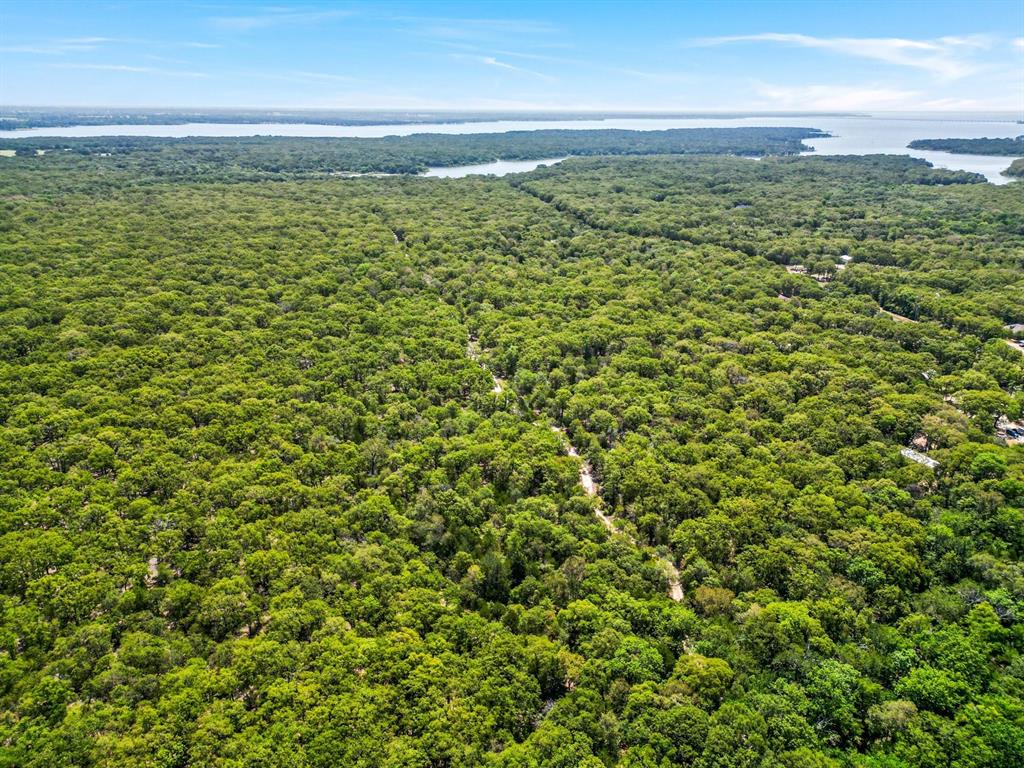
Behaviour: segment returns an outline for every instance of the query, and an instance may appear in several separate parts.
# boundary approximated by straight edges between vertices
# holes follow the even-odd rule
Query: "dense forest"
[[[457,166],[504,160],[559,158],[569,155],[728,154],[751,156],[797,154],[808,149],[801,139],[824,135],[812,128],[693,128],[658,131],[557,129],[480,134],[421,134],[375,138],[292,138],[270,137],[223,138],[190,137],[178,139],[147,137],[50,138],[0,139],[0,150],[11,150],[26,156],[56,152],[109,158],[103,166],[130,172],[137,178],[151,176],[190,179],[254,180],[269,175],[315,175],[353,173],[419,173],[432,166]],[[80,166],[91,175],[99,170],[94,159]]]
[[[1004,336],[1004,324],[1024,322],[1024,255],[1020,248],[1024,227],[1024,210],[1018,188],[992,189],[978,174],[934,170],[925,161],[893,156],[772,158],[757,162],[723,157],[707,161],[676,159],[577,162],[539,171],[514,184],[590,226],[640,236],[656,236],[693,245],[711,244],[795,267],[822,282],[833,281],[869,297],[885,309],[913,320],[929,320],[985,338]],[[794,273],[784,291],[788,296],[807,291],[808,278]]]
[[[909,147],[915,149],[950,152],[951,153],[1008,156],[1019,156],[1024,155],[1024,135],[1013,138],[987,138],[965,139],[950,138],[944,139],[923,139],[910,142]]]
[[[1016,768],[1024,763],[1024,451],[996,430],[1024,410],[1024,356],[1002,326],[1024,322],[1024,200],[1017,190],[906,158],[725,157],[573,158],[555,167],[504,178],[333,177],[335,145],[282,139],[212,143],[140,142],[106,158],[97,145],[0,161],[0,766],[285,768],[374,767]],[[370,167],[391,148],[361,150]]]

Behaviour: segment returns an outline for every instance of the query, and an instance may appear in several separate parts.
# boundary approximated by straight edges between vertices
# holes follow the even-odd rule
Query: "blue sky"
[[[703,110],[1024,109],[1024,0],[804,2],[477,2],[471,3],[177,2],[0,1],[0,104],[25,105],[483,109],[604,109]]]

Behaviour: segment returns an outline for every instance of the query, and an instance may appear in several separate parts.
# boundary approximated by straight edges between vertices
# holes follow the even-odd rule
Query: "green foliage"
[[[937,139],[924,139],[911,141],[908,147],[916,149],[951,152],[961,154],[999,155],[1012,156],[1018,156],[1024,154],[1024,135],[1015,138]]]
[[[991,330],[1019,317],[1023,203],[1014,192],[896,158],[749,160],[729,157],[577,160],[518,179],[322,178],[311,155],[308,177],[252,181],[217,164],[139,179],[137,153],[176,163],[185,150],[162,147],[110,159],[66,153],[0,160],[0,704],[0,765],[21,766],[661,766],[800,768],[939,766],[1010,768],[1024,762],[1024,575],[1024,449],[995,439],[994,419],[1020,405],[1024,358]],[[295,144],[259,141],[246,162],[292,164]],[[584,494],[566,439],[586,458],[600,487],[597,499]],[[786,272],[790,261],[836,267],[832,281]],[[937,468],[907,462],[898,451],[915,437]],[[678,567],[682,601],[671,600],[665,559]],[[929,321],[901,323],[877,311],[882,305]]]
[[[823,134],[812,128],[683,128],[658,131],[547,129],[484,134],[419,134],[378,138],[289,138],[271,137],[221,138],[189,137],[179,139],[117,136],[62,139],[27,137],[0,141],[0,149],[11,149],[37,161],[27,168],[52,176],[52,165],[76,161],[67,155],[88,157],[88,162],[75,162],[83,181],[101,185],[111,171],[132,173],[134,183],[170,180],[245,180],[366,173],[411,174],[425,171],[428,167],[478,164],[501,160],[521,160],[594,155],[727,154],[748,156],[797,154],[806,149],[801,140]]]

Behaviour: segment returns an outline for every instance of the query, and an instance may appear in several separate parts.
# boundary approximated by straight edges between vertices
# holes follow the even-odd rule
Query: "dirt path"
[[[585,495],[595,499],[594,514],[612,535],[624,535],[635,546],[642,549],[649,549],[632,536],[618,529],[613,516],[606,513],[599,495],[599,486],[593,476],[592,465],[584,458],[579,468],[579,483]],[[505,382],[494,374],[480,359],[482,351],[477,338],[471,335],[467,341],[466,354],[468,358],[479,365],[490,374],[493,382],[492,393],[501,394],[505,388]],[[680,582],[678,570],[670,558],[654,554],[665,569],[669,584],[669,597],[678,603],[683,600],[683,592]],[[551,430],[561,436],[567,455],[576,458],[581,458],[577,449],[568,441],[563,426],[551,425]]]
[[[501,394],[504,390],[505,386],[505,382],[488,369],[487,366],[480,361],[480,357],[481,351],[477,339],[471,336],[467,344],[466,354],[471,360],[475,362],[491,375],[493,384],[491,392],[495,394]]]
[[[917,323],[918,321],[892,312],[881,307],[879,307],[878,312],[887,316],[899,323]]]
[[[595,499],[596,503],[594,510],[595,514],[609,532],[613,534],[626,536],[635,547],[644,548],[645,547],[630,535],[618,529],[615,524],[614,517],[604,512],[599,492],[599,486],[593,477],[591,463],[584,459],[580,466],[579,475],[580,485],[586,495]],[[677,568],[671,559],[658,555],[656,556],[665,568],[669,583],[669,595],[671,599],[678,602],[683,600],[683,593]],[[579,451],[566,438],[564,428],[552,424],[551,430],[563,437],[567,455],[574,457],[580,457]]]

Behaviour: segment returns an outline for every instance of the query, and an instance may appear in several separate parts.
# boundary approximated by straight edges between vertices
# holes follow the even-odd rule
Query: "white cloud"
[[[991,37],[987,35],[977,34],[972,35],[952,36],[945,36],[938,38],[938,42],[946,45],[967,47],[981,49],[988,49],[992,47],[993,41]]]
[[[286,74],[302,79],[338,82],[352,82],[356,79],[348,76],[329,73],[306,71],[291,71]]]
[[[580,59],[569,58],[560,56],[554,56],[546,54],[527,53],[500,49],[495,51],[496,54],[509,57],[537,61],[575,66],[588,66],[591,64]]]
[[[214,49],[223,47],[219,44],[192,41],[178,42],[129,38],[121,39],[96,36],[53,39],[5,46],[0,46],[0,52],[56,56],[95,51],[100,48],[109,47],[115,44],[122,46],[139,46],[167,48]]]
[[[484,64],[514,71],[521,71],[518,67],[499,61],[493,57],[487,56],[477,57],[477,60]]]
[[[162,69],[153,67],[117,64],[89,63],[56,63],[49,65],[56,68],[82,70],[82,69],[139,74],[149,74],[162,76],[196,78],[206,78],[210,76],[206,73],[190,71]]]
[[[1011,41],[1011,44],[1015,47],[1024,50],[1024,37],[1018,37]]]
[[[957,79],[979,71],[978,65],[967,58],[969,52],[991,48],[992,42],[990,38],[980,35],[945,37],[934,40],[918,40],[902,38],[824,38],[795,33],[759,33],[761,34],[727,36],[704,38],[694,41],[698,45],[711,46],[749,42],[768,42],[829,51],[841,54],[924,70],[944,79]]]
[[[97,64],[83,63],[75,64],[55,64],[51,66],[59,68],[89,69],[96,70],[145,73],[152,72],[153,68],[125,65]]]
[[[56,41],[74,45],[83,45],[105,43],[114,41],[113,38],[94,36],[85,36],[87,37],[66,38]]]
[[[97,37],[77,37],[48,40],[48,41],[5,46],[0,46],[0,52],[13,53],[22,53],[40,55],[60,55],[92,51],[106,43],[113,42],[111,38]]]
[[[493,57],[485,56],[479,58],[483,64],[537,77],[546,80],[553,81],[554,78],[546,74],[513,65],[500,61]]]
[[[486,19],[398,16],[392,20],[405,26],[417,34],[442,40],[507,40],[513,37],[520,38],[528,36],[547,35],[557,32],[557,28],[548,23],[523,19]]]
[[[476,62],[491,67],[526,75],[547,81],[552,82],[557,79],[544,73],[510,64],[500,60],[493,56],[485,55],[450,54],[452,58],[459,60],[467,60]]]
[[[354,12],[345,10],[309,11],[293,11],[282,8],[268,9],[267,13],[243,16],[222,16],[209,18],[209,22],[217,28],[234,31],[248,31],[290,24],[314,24],[352,16]]]
[[[824,85],[783,86],[761,83],[756,86],[756,91],[761,100],[758,108],[783,111],[797,110],[802,111],[851,111],[903,107],[920,96],[919,92],[879,86],[851,87]]]
[[[755,97],[753,103],[744,104],[743,108],[782,111],[860,112],[865,111],[913,111],[1010,110],[1015,108],[1011,98],[991,98],[954,95],[937,96],[929,92],[899,88],[875,83],[862,86],[850,86],[821,84],[799,85],[780,85],[754,81],[753,86]]]

